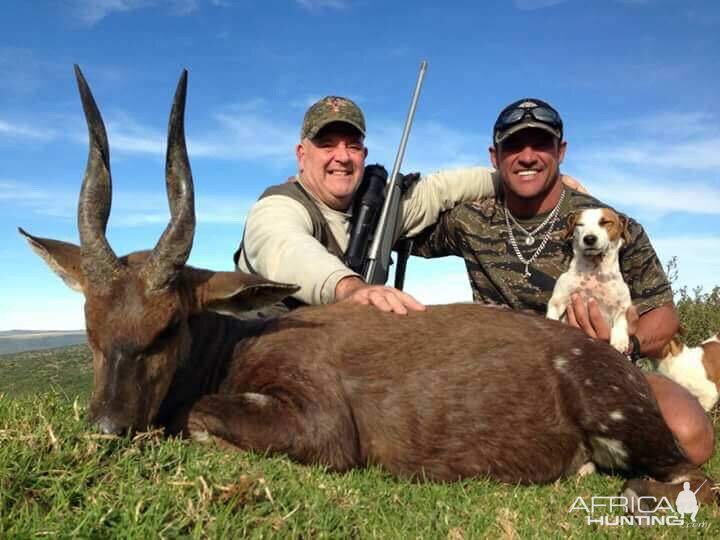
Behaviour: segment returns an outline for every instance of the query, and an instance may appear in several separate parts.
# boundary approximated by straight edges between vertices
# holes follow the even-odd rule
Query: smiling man
[[[500,112],[493,129],[493,146],[489,149],[491,161],[500,174],[502,186],[496,197],[462,204],[441,216],[436,224],[415,239],[414,253],[428,258],[454,254],[464,257],[475,301],[503,305],[516,309],[533,310],[544,316],[557,278],[568,269],[573,252],[564,235],[567,219],[575,211],[587,208],[607,206],[593,197],[566,187],[560,180],[560,167],[568,145],[563,139],[563,123],[557,111],[546,102],[531,97],[510,104]],[[642,354],[657,354],[677,332],[679,325],[669,282],[642,226],[629,217],[629,242],[621,248],[619,256],[622,276],[630,288],[632,301],[637,313],[631,329],[632,348],[626,352],[635,360]],[[697,400],[680,386],[665,378],[654,374],[646,374],[665,419],[692,462],[702,464],[713,454],[714,432]],[[594,338],[609,341],[610,330],[595,301],[590,300],[587,305],[576,295],[568,309],[568,322]]]
[[[298,174],[289,182],[268,188],[250,210],[241,247],[236,254],[235,261],[239,270],[255,273],[272,280],[300,285],[300,290],[284,304],[290,309],[307,304],[325,304],[343,301],[372,305],[382,310],[405,314],[409,310],[423,310],[424,306],[409,295],[395,288],[365,283],[360,275],[348,268],[343,260],[352,225],[354,196],[363,176],[367,149],[365,145],[365,118],[359,107],[346,97],[328,96],[313,104],[305,114],[296,151]],[[494,195],[500,179],[492,169],[485,167],[471,167],[428,175],[414,185],[405,195],[401,204],[398,236],[413,236],[435,222],[440,214],[461,202]]]

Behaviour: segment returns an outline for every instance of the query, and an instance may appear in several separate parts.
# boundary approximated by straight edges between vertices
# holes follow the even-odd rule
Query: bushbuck
[[[89,417],[105,433],[121,433],[154,425],[201,440],[214,440],[242,449],[285,454],[298,462],[321,464],[336,472],[377,463],[393,475],[431,481],[451,481],[468,477],[487,477],[509,483],[546,483],[574,473],[590,461],[604,469],[649,476],[658,480],[632,480],[632,494],[680,492],[685,479],[698,486],[706,477],[685,458],[664,421],[643,374],[612,347],[563,324],[534,315],[479,305],[461,304],[431,307],[402,317],[365,306],[342,304],[304,308],[276,319],[242,320],[232,316],[292,294],[297,288],[237,272],[217,272],[186,266],[195,230],[193,183],[185,143],[184,124],[187,72],[183,72],[176,91],[168,128],[166,180],[171,219],[154,249],[117,257],[104,235],[111,205],[111,180],[107,137],[102,118],[82,73],[76,65],[76,76],[89,130],[90,152],[78,204],[80,246],[23,233],[32,247],[69,286],[84,293],[87,336],[93,356],[94,379]],[[706,501],[711,495],[708,483],[699,494]]]

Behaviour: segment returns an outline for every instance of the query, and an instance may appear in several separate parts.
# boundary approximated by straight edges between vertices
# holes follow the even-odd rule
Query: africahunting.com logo
[[[625,494],[616,496],[593,496],[588,500],[579,496],[575,500],[569,509],[569,513],[584,513],[587,524],[613,527],[658,525],[693,528],[706,528],[708,523],[695,521],[700,506],[695,495],[703,485],[694,491],[690,490],[690,482],[684,482],[683,490],[677,495],[674,506],[667,497],[641,496],[626,496]]]

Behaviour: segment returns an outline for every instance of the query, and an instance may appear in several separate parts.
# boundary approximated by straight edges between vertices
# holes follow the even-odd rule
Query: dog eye
[[[601,219],[598,224],[602,226],[613,223],[609,220],[605,219]]]

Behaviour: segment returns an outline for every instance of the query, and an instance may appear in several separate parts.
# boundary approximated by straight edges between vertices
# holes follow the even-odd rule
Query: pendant
[[[525,238],[524,244],[525,243],[526,246],[532,246],[535,242],[535,240],[533,236],[529,235]]]
[[[526,278],[531,276],[531,272],[529,270],[529,266],[527,263],[525,266],[524,277],[526,277]]]

